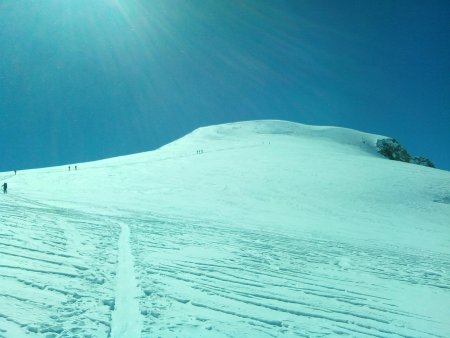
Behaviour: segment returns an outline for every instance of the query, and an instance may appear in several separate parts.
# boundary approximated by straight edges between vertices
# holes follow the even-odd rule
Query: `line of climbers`
[[[1,187],[3,191],[4,194],[7,194],[7,189],[8,185],[6,181]],[[75,172],[78,169],[76,165],[74,166]],[[14,175],[18,174],[17,173],[17,170],[14,170]],[[71,166],[68,166],[69,171],[71,170]]]

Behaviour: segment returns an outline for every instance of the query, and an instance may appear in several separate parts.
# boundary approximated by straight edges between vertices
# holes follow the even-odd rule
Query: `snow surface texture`
[[[383,137],[340,128],[308,126],[280,121],[256,121],[202,128],[156,151],[77,165],[79,170],[69,172],[67,166],[0,174],[0,182],[8,181],[8,195],[0,195],[0,337],[308,337],[334,336],[377,337],[450,337],[450,172],[385,159],[376,151],[376,141]]]

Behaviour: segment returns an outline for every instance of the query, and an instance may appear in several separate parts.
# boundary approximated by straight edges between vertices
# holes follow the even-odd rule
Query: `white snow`
[[[202,128],[155,151],[77,165],[79,170],[69,172],[67,166],[20,171],[15,175],[0,172],[0,183],[8,182],[8,194],[0,197],[0,337],[310,337],[339,335],[361,337],[450,337],[450,172],[384,159],[376,152],[375,143],[379,136],[342,128],[308,126],[282,121],[251,121]]]

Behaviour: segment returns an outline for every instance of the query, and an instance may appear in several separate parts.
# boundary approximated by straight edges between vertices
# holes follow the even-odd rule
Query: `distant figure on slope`
[[[7,183],[5,182],[2,186],[4,194],[7,194]]]
[[[77,166],[75,166],[75,172],[77,170]]]
[[[15,176],[17,172],[15,169],[14,172]]]
[[[71,169],[71,167],[69,165],[68,168],[69,172]]]

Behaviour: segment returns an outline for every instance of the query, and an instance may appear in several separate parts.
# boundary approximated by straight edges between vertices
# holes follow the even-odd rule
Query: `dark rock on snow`
[[[388,158],[388,159],[411,163],[435,168],[434,164],[428,159],[423,157],[415,157],[410,155],[407,151],[397,140],[390,138],[384,139],[378,139],[376,144],[379,153]]]
[[[424,157],[413,157],[410,162],[416,164],[430,167],[435,168],[434,164],[428,159]]]

